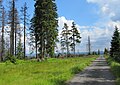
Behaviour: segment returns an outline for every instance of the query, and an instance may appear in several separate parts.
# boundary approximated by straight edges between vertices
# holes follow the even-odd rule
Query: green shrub
[[[107,61],[111,68],[112,72],[116,77],[116,85],[120,85],[120,63],[117,62],[113,59],[111,57],[107,57]]]
[[[80,72],[82,70],[77,66],[74,67],[70,69],[72,74],[76,74]]]
[[[15,64],[16,62],[16,57],[11,55],[10,55],[6,57],[6,61],[10,61],[10,62]]]
[[[117,78],[116,83],[116,85],[120,85],[120,78]]]

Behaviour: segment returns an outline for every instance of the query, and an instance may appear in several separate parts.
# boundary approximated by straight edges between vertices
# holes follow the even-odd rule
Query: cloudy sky
[[[58,0],[55,2],[57,2],[59,18],[59,29],[61,30],[62,27],[64,22],[68,23],[70,27],[72,21],[74,21],[79,29],[80,30],[82,39],[81,40],[81,44],[78,46],[77,47],[78,50],[82,52],[87,51],[87,39],[89,35],[91,39],[91,48],[94,52],[95,49],[95,51],[99,49],[102,50],[104,50],[104,48],[110,48],[110,45],[111,37],[113,33],[115,25],[119,27],[120,23],[120,5],[120,0]]]
[[[104,50],[104,48],[110,48],[110,44],[112,33],[113,35],[114,27],[116,26],[120,27],[120,0],[58,0],[55,2],[57,2],[59,18],[58,17],[59,23],[59,29],[60,31],[63,26],[64,21],[65,22],[69,24],[69,27],[73,21],[77,24],[77,26],[79,29],[80,30],[82,39],[81,38],[81,43],[78,47],[77,45],[77,50],[81,51],[82,52],[87,51],[87,39],[89,35],[91,39],[91,48],[93,51],[96,50],[101,49],[99,50]]]
[[[56,2],[58,10],[57,12],[58,12],[59,27],[58,28],[60,31],[62,28],[64,23],[66,23],[70,26],[73,21],[75,22],[81,34],[82,39],[80,44],[78,44],[77,49],[78,50],[82,52],[87,51],[87,39],[89,35],[91,39],[91,47],[92,51],[95,51],[99,49],[102,51],[105,48],[110,48],[110,44],[112,33],[113,35],[114,27],[116,26],[120,27],[120,0],[56,0]],[[34,0],[17,0],[17,2],[16,6],[20,8],[23,4],[26,1],[29,8],[28,11],[32,18],[32,16],[34,12]]]

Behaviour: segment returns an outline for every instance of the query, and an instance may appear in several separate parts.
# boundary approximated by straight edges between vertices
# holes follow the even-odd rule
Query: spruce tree
[[[17,49],[16,54],[18,59],[23,59],[24,58],[23,55],[23,48],[21,39],[22,35],[21,33],[22,31],[19,27],[18,32],[18,38]]]
[[[14,54],[14,35],[15,23],[14,17],[15,15],[15,2],[16,1],[12,0],[11,9],[10,11],[11,13],[10,17],[11,15],[11,25],[10,38],[10,55],[13,56]]]
[[[120,52],[119,54],[120,50],[120,34],[118,29],[116,25],[115,29],[111,42],[110,55],[110,56],[116,60],[120,59],[119,56]]]
[[[98,53],[96,54],[100,55],[100,50],[98,48]]]
[[[56,45],[55,45],[57,40],[58,32],[57,26],[58,28],[57,18],[58,16],[56,10],[57,12],[57,7],[55,1],[56,0],[47,0],[47,4],[46,15],[47,20],[45,21],[47,22],[46,25],[47,26],[46,29],[45,38],[46,40],[44,44],[47,44],[45,46],[46,50],[45,48],[47,55],[48,53],[50,57],[51,55],[51,57],[55,55],[54,54],[55,49],[54,49]]]
[[[24,27],[24,58],[25,60],[26,52],[26,27],[28,23],[27,23],[29,19],[28,18],[27,10],[28,10],[27,4],[26,1],[23,7],[21,7],[22,16],[23,15],[21,19],[23,21]]]
[[[71,50],[73,50],[75,56],[75,49],[76,43],[80,43],[81,42],[80,39],[81,39],[80,34],[74,22],[72,22],[72,26],[70,27],[72,27],[71,32],[71,37],[69,39],[73,42],[70,44]]]
[[[15,12],[14,18],[15,24],[14,22],[15,26],[14,29],[15,27],[14,31],[15,29],[15,57],[16,55],[17,48],[16,50],[17,44],[17,38],[18,30],[20,26],[18,25],[20,25],[19,21],[19,17],[17,9],[15,7],[14,14]],[[19,27],[18,28],[18,26],[19,26]]]
[[[11,29],[10,32],[10,55],[13,56],[15,52],[16,55],[16,33],[18,21],[19,20],[18,17],[18,12],[16,7],[15,6],[15,1],[17,0],[11,0],[10,3],[10,8],[8,12],[9,12],[8,15],[9,13],[8,18],[8,23]]]
[[[68,57],[69,53],[69,47],[70,43],[69,36],[71,34],[71,30],[67,29],[69,28],[65,22],[64,25],[64,26],[61,33],[61,38],[62,42],[61,40],[61,45],[65,44],[66,46],[65,45],[66,49],[66,52],[67,56],[65,57]]]
[[[65,39],[61,37],[60,44],[61,44],[61,48],[62,54],[64,54],[64,50],[66,50],[66,48]]]
[[[104,53],[106,56],[109,52],[107,48],[104,49]]]
[[[57,15],[56,11],[57,11],[56,7],[55,0],[36,0],[35,3],[35,11],[34,16],[31,21],[31,33],[33,37],[34,35],[35,41],[34,41],[36,44],[36,48],[39,48],[35,50],[37,51],[38,50],[40,54],[40,58],[44,58],[44,57],[46,54],[52,57],[54,53],[55,41],[56,43],[57,36],[58,34],[57,25],[58,27],[57,22]]]
[[[3,61],[3,57],[5,52],[4,53],[5,49],[5,45],[4,34],[5,28],[4,30],[5,24],[5,9],[3,5],[2,4],[2,0],[0,2],[0,6],[1,18],[2,18],[1,23],[2,27],[1,25],[2,28],[1,33],[2,31],[1,40],[1,50],[0,55],[1,53],[0,58],[1,56],[1,61]]]

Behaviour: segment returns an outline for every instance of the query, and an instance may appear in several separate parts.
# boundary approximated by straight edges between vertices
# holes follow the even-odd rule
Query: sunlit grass
[[[90,64],[96,57],[94,55],[93,57],[89,56],[90,57],[83,57],[63,59],[52,59],[54,58],[48,59],[49,60],[43,62],[29,61],[23,61],[17,60],[17,62],[16,64],[12,64],[9,62],[4,63],[0,63],[0,85],[64,85],[65,83],[65,81],[69,80],[74,74],[79,72],[83,70],[83,68],[84,68]]]
[[[115,61],[111,58],[106,56],[108,63],[111,67],[111,69],[113,73],[116,77],[116,85],[120,85],[120,63],[119,63]]]

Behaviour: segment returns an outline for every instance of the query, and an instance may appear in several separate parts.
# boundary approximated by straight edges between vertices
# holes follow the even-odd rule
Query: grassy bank
[[[120,63],[119,63],[115,61],[111,58],[107,56],[106,56],[108,63],[111,67],[111,69],[113,73],[116,77],[116,85],[120,85]]]
[[[97,56],[89,56],[87,57],[83,57],[63,59],[53,59],[55,58],[48,59],[48,61],[43,62],[27,61],[17,61],[17,63],[16,65],[12,64],[9,62],[4,63],[0,63],[0,85],[64,85],[65,81],[70,79],[73,75],[81,71],[93,61],[96,57]]]

